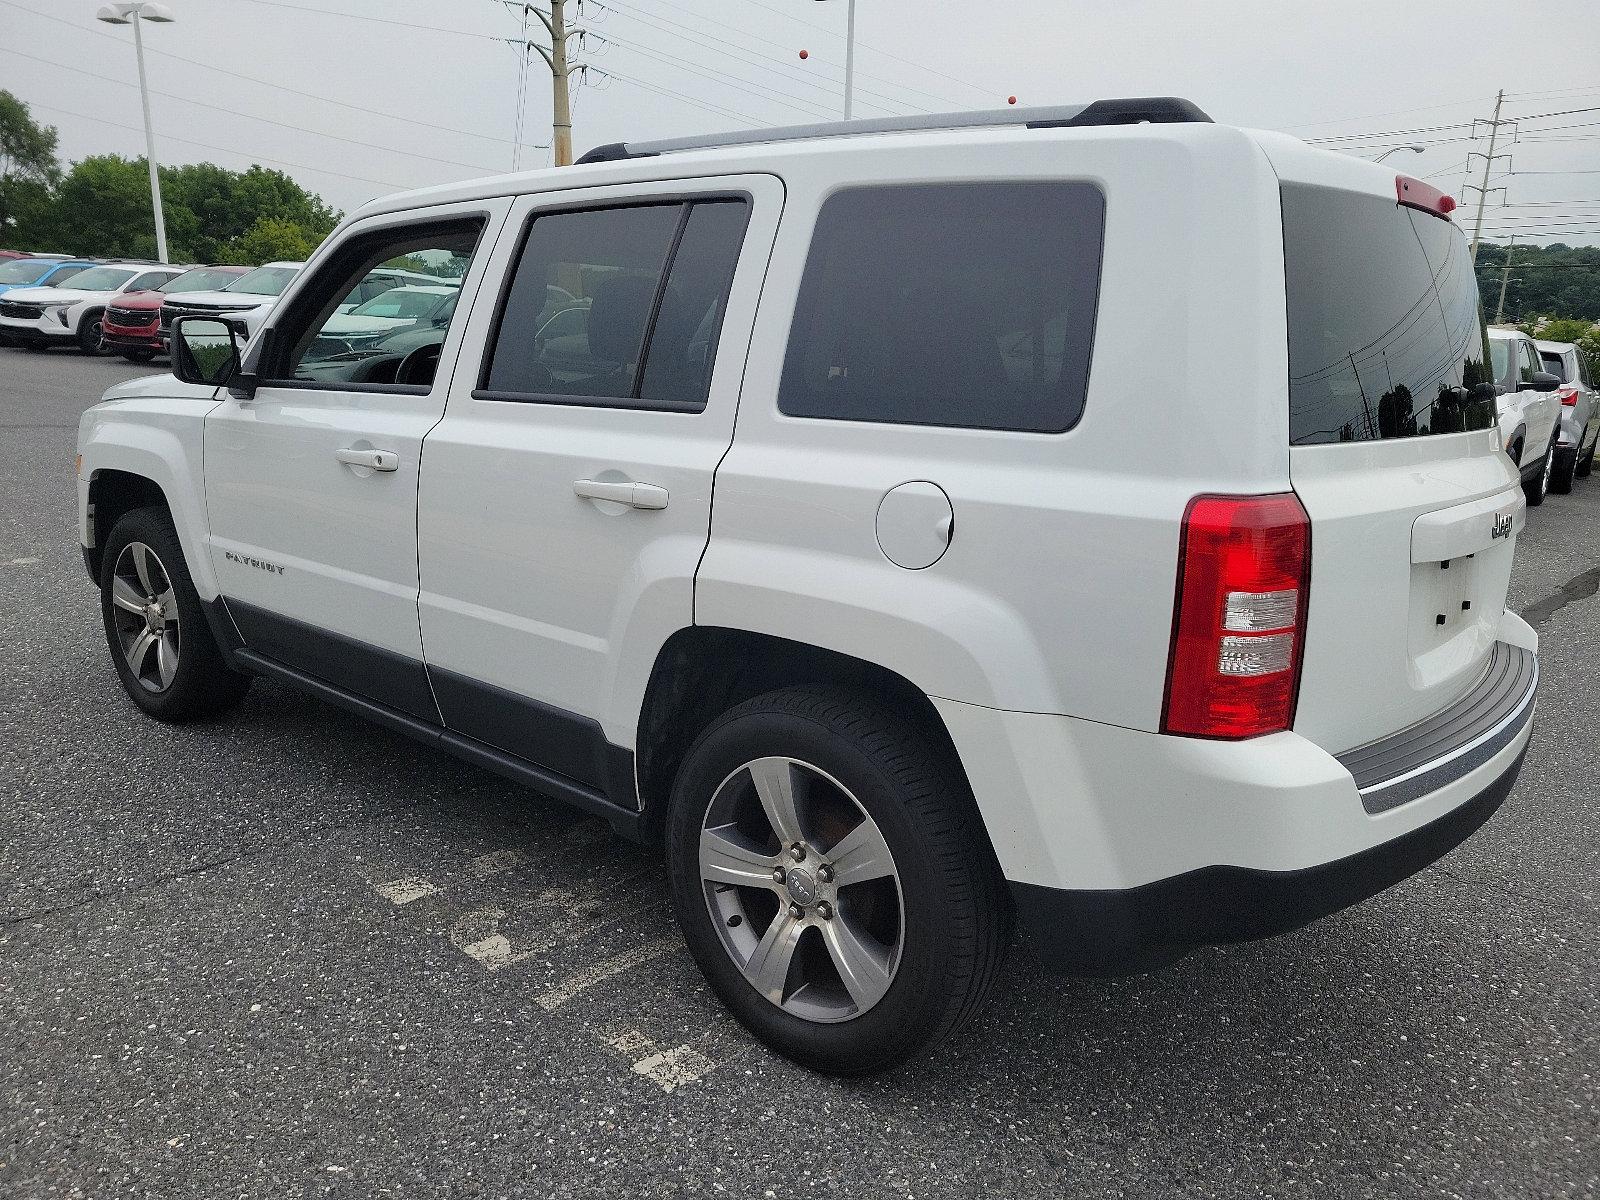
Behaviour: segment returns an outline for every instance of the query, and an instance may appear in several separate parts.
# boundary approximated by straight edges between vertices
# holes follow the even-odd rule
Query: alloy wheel
[[[134,541],[125,546],[118,556],[110,582],[113,623],[121,653],[132,677],[146,690],[157,694],[171,687],[177,672],[182,647],[179,613],[171,576],[154,550],[145,543]]]
[[[848,789],[816,766],[782,756],[749,761],[729,775],[716,790],[703,821],[697,859],[706,904],[723,946],[753,988],[781,1010],[811,1022],[834,1023],[852,1019],[872,1008],[888,991],[899,965],[905,937],[903,899],[893,854],[876,822]]]

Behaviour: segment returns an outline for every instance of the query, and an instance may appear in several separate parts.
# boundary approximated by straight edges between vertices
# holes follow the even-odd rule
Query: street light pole
[[[847,35],[843,114],[846,121],[852,119],[853,99],[853,83],[854,65],[856,0],[847,0]]]
[[[131,24],[133,28],[142,105],[148,168],[153,208],[158,261],[166,264],[169,259],[145,65],[140,20],[147,20],[157,23],[171,23],[176,19],[169,8],[152,0],[143,2],[107,4],[97,12],[97,19],[108,24]]]

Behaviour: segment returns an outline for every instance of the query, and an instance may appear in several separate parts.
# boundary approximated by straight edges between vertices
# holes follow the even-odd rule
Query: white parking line
[[[9,560],[7,565],[18,566],[35,564],[41,561],[38,557],[19,557]]]
[[[624,972],[637,965],[675,949],[680,945],[676,938],[668,938],[650,942],[587,967],[536,996],[534,1001],[547,1012],[555,1010],[595,984]]]
[[[638,1030],[627,1030],[603,1039],[612,1049],[631,1059],[642,1051],[644,1055],[632,1061],[631,1071],[651,1080],[667,1092],[696,1081],[716,1068],[718,1064],[687,1044],[664,1050],[657,1049],[656,1043]]]
[[[476,879],[485,879],[510,871],[525,861],[527,857],[520,849],[505,849],[484,854],[473,859],[467,865],[467,872]]]
[[[426,897],[438,894],[441,889],[422,876],[409,876],[382,883],[376,883],[372,885],[376,891],[397,906],[408,904]]]

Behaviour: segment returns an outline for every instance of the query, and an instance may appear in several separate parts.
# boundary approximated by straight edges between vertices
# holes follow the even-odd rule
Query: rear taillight
[[[1578,393],[1577,387],[1572,385],[1568,385],[1557,390],[1561,405],[1571,407],[1575,407],[1577,403]]]
[[[1303,647],[1310,559],[1310,520],[1293,492],[1266,496],[1199,496],[1188,504],[1181,536],[1177,598],[1162,727],[1166,733],[1209,738],[1240,739],[1287,729],[1292,725]]]

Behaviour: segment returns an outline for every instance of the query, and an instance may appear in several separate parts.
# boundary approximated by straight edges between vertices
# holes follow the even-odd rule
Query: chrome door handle
[[[622,481],[616,482],[587,479],[579,479],[573,485],[575,495],[582,498],[620,503],[636,509],[649,510],[660,510],[666,508],[670,497],[667,489],[653,484]]]
[[[390,451],[371,449],[344,448],[336,451],[335,458],[343,464],[371,469],[380,472],[392,472],[398,470],[399,458],[397,453]]]

